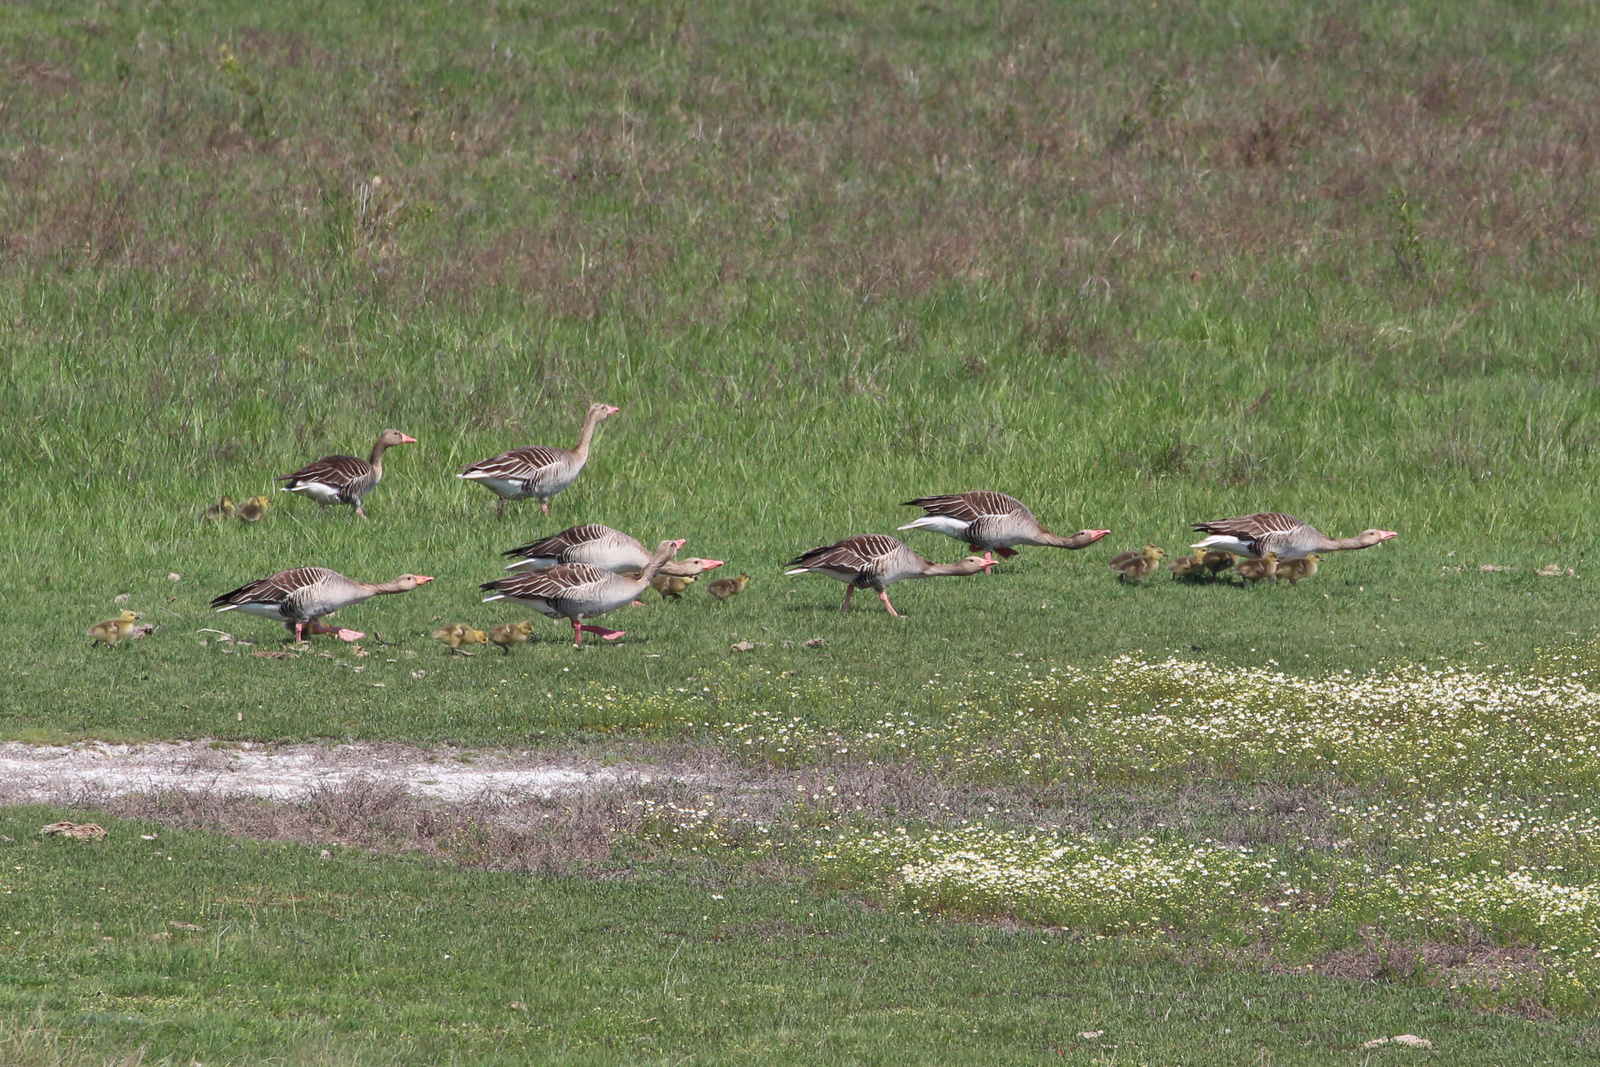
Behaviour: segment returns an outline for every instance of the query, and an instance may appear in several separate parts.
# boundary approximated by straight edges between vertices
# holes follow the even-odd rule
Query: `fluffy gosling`
[[[86,630],[86,636],[90,637],[94,644],[103,643],[110,647],[114,647],[125,638],[143,637],[152,630],[153,626],[141,627],[134,624],[142,617],[132,610],[122,610],[118,617],[98,622]]]
[[[1204,572],[1203,558],[1206,550],[1197,548],[1193,550],[1191,556],[1176,559],[1168,566],[1174,578],[1197,576]]]
[[[202,513],[202,518],[209,521],[218,522],[225,521],[233,517],[236,511],[235,503],[229,495],[223,495],[218,502],[206,508]]]
[[[1119,581],[1140,584],[1154,571],[1166,554],[1163,549],[1148,543],[1140,552],[1132,552],[1122,553],[1112,559],[1110,567],[1117,574]]]
[[[1223,571],[1230,569],[1236,564],[1234,554],[1221,550],[1206,551],[1202,559],[1203,565],[1214,578]]]
[[[1295,585],[1299,579],[1312,577],[1317,573],[1321,556],[1315,553],[1303,557],[1279,562],[1275,576],[1287,579],[1291,585]]]
[[[650,580],[650,587],[656,590],[665,598],[678,600],[691,584],[698,580],[694,577],[679,577],[658,574]]]
[[[250,522],[257,522],[264,518],[270,507],[270,497],[263,495],[253,496],[245,505],[238,508],[238,518]]]
[[[1258,559],[1241,560],[1236,564],[1235,573],[1248,582],[1257,582],[1268,579],[1275,580],[1279,569],[1276,552],[1269,552]]]
[[[488,634],[488,639],[502,649],[503,654],[509,655],[513,645],[527,641],[534,631],[534,625],[529,620],[513,623],[503,623],[492,627]]]
[[[741,573],[735,577],[718,579],[709,583],[706,591],[719,602],[725,602],[732,597],[742,593],[750,580],[748,574]]]
[[[463,623],[455,623],[435,630],[432,635],[434,639],[446,645],[451,654],[460,653],[464,655],[471,655],[461,650],[460,646],[486,643],[487,635],[482,631],[476,630]]]

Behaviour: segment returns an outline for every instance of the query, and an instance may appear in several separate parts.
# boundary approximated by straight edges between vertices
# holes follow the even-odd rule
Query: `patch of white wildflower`
[[[1503,874],[1476,872],[1460,876],[1436,874],[1411,877],[1398,871],[1385,877],[1388,888],[1414,920],[1450,932],[1466,922],[1483,931],[1491,931],[1497,940],[1514,940],[1538,946],[1543,953],[1565,960],[1568,977],[1594,983],[1600,980],[1600,886],[1564,884],[1568,873],[1560,869],[1539,871],[1531,869]]]
[[[1530,944],[1559,969],[1557,975],[1585,997],[1600,992],[1600,885],[1573,883],[1571,872],[1555,868],[1500,872],[1450,872],[1427,866],[1380,870],[1353,860],[1335,860],[1308,867],[1270,851],[1156,840],[1104,841],[1081,835],[1010,831],[974,826],[952,831],[913,831],[902,827],[839,834],[816,859],[820,877],[839,885],[867,889],[884,902],[914,909],[980,916],[1006,916],[1101,935],[1173,933],[1214,938],[1290,940],[1305,946],[1326,948],[1361,926],[1377,924],[1393,932],[1409,929],[1425,939],[1452,940],[1468,927],[1495,942]],[[1330,874],[1340,890],[1328,893]]]
[[[922,910],[947,910],[967,914],[1009,914],[1028,921],[1078,928],[1102,934],[1148,932],[1176,927],[1215,926],[1223,913],[1237,914],[1246,901],[1272,901],[1263,907],[1288,906],[1296,891],[1284,881],[1290,875],[1271,858],[1210,843],[1195,845],[1146,839],[1107,843],[1086,837],[968,827],[953,831],[913,834],[904,827],[839,837],[818,859],[821,874],[844,884],[874,886],[890,900]]]
[[[1575,677],[1543,679],[1413,666],[1390,672],[1305,678],[1262,669],[1221,667],[1172,659],[1153,662],[1124,655],[1095,670],[1060,667],[1009,686],[1010,708],[997,708],[993,699],[965,698],[924,739],[950,765],[973,772],[1067,779],[1082,777],[1111,781],[1166,779],[1175,774],[1221,775],[1237,780],[1328,780],[1381,786],[1391,792],[1425,794],[1473,789],[1503,792],[1556,789],[1578,792],[1600,787],[1600,694]]]
[[[1368,851],[1399,848],[1428,860],[1432,865],[1458,871],[1508,869],[1541,866],[1567,870],[1600,869],[1600,815],[1591,804],[1578,809],[1579,798],[1547,794],[1537,802],[1484,798],[1409,799],[1368,802],[1331,809],[1339,834]]]

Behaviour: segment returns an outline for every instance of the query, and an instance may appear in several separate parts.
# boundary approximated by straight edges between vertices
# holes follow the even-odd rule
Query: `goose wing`
[[[953,519],[969,523],[988,517],[1022,514],[1031,515],[1027,508],[1014,498],[1002,493],[990,491],[971,491],[963,493],[924,497],[904,502],[904,506],[914,506],[922,508],[928,515]]]
[[[526,601],[582,601],[597,599],[613,583],[624,581],[615,573],[585,564],[564,564],[546,569],[521,573],[482,584],[480,589],[503,597]]]
[[[216,597],[211,602],[211,606],[220,611],[236,609],[274,609],[285,618],[297,617],[314,596],[317,589],[331,583],[347,583],[349,579],[327,568],[313,566],[291,569],[246,584]]]
[[[618,531],[601,524],[587,524],[569,528],[558,533],[503,552],[505,556],[525,559],[558,558],[566,552],[578,546],[610,537],[627,537]]]
[[[373,469],[369,461],[352,456],[336,454],[326,456],[307,465],[289,475],[281,476],[275,480],[288,482],[291,489],[298,483],[315,482],[342,489],[359,484],[372,477]]]
[[[786,573],[820,572],[858,583],[883,576],[901,556],[920,559],[902,542],[889,536],[873,534],[850,537],[830,545],[812,549],[798,556],[785,565],[796,569]]]
[[[461,476],[507,480],[524,481],[535,478],[543,471],[560,465],[570,459],[570,453],[564,450],[542,446],[530,446],[511,450],[494,457],[464,467]]]

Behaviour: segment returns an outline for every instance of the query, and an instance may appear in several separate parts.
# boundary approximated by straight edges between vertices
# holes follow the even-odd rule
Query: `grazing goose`
[[[1233,553],[1221,550],[1205,551],[1202,562],[1214,579],[1220,572],[1230,569],[1234,566],[1236,558]]]
[[[1146,544],[1143,549],[1137,552],[1123,552],[1114,557],[1109,566],[1117,575],[1119,581],[1141,584],[1154,571],[1166,554],[1164,550],[1152,544]]]
[[[371,451],[369,461],[346,455],[328,455],[288,475],[275,480],[287,482],[279,491],[301,493],[322,505],[343,504],[352,506],[359,517],[367,518],[362,503],[363,497],[378,484],[383,475],[382,456],[387,447],[408,443],[416,443],[416,439],[398,430],[387,429],[380,434]]]
[[[652,557],[644,545],[631,536],[601,524],[585,524],[501,553],[516,560],[506,566],[507,570],[541,569],[561,564],[581,563],[622,574],[637,575]],[[693,577],[722,565],[724,561],[691,557],[683,560],[670,560],[658,572],[676,577]]]
[[[503,623],[492,627],[488,634],[488,640],[502,648],[503,654],[509,655],[513,645],[527,641],[534,630],[534,624],[528,620],[514,623]]]
[[[847,593],[840,610],[850,611],[854,588],[875,589],[891,616],[902,617],[887,597],[887,587],[898,581],[915,578],[970,575],[982,570],[988,573],[995,564],[993,560],[971,555],[954,564],[934,564],[917,554],[901,541],[885,535],[859,535],[807,551],[789,562],[787,575],[818,573],[847,583]]]
[[[1199,577],[1205,572],[1204,561],[1205,551],[1201,549],[1194,549],[1190,557],[1180,557],[1169,564],[1169,568],[1174,578],[1187,577]]]
[[[732,597],[738,595],[744,591],[750,579],[748,574],[741,573],[735,577],[718,579],[708,583],[707,592],[719,602],[725,602]]]
[[[1267,579],[1276,580],[1279,565],[1277,553],[1270,551],[1258,558],[1239,560],[1234,572],[1244,580],[1252,583]]]
[[[658,592],[666,599],[679,600],[690,585],[698,579],[691,577],[681,577],[659,573],[650,580],[650,587]]]
[[[463,655],[471,655],[462,651],[460,646],[486,643],[487,635],[482,631],[477,630],[464,623],[455,623],[435,630],[432,635],[434,639],[446,645],[452,654],[459,652]]]
[[[202,513],[202,518],[207,520],[221,522],[233,517],[236,510],[235,503],[229,495],[223,495],[217,503],[206,508]]]
[[[1276,577],[1287,579],[1291,586],[1297,583],[1299,579],[1313,577],[1318,571],[1321,558],[1319,554],[1313,553],[1307,556],[1279,562],[1276,571]]]
[[[1258,513],[1241,517],[1190,524],[1191,528],[1210,535],[1191,547],[1223,550],[1249,558],[1259,558],[1272,551],[1284,560],[1304,557],[1314,552],[1321,553],[1366,548],[1397,536],[1397,532],[1371,528],[1352,538],[1337,539],[1329,537],[1295,517],[1279,513]]]
[[[561,564],[541,570],[521,573],[483,584],[479,587],[489,594],[484,601],[507,599],[530,605],[545,616],[566,618],[572,622],[575,647],[581,646],[582,631],[596,633],[606,640],[616,640],[626,632],[585,624],[581,620],[603,615],[636,599],[648,588],[650,581],[686,542],[682,539],[662,541],[635,579],[587,564]]]
[[[237,516],[242,520],[250,522],[257,522],[264,518],[270,507],[270,497],[263,495],[253,497],[238,509]]]
[[[1018,553],[1010,546],[1029,545],[1074,549],[1086,547],[1107,535],[1111,531],[1086,529],[1070,537],[1062,537],[1044,529],[1027,507],[1011,496],[993,491],[970,491],[958,494],[917,498],[902,504],[922,508],[927,514],[899,529],[929,529],[967,543],[992,561],[994,551],[1006,559]]]
[[[220,612],[234,610],[283,621],[297,642],[304,639],[304,632],[332,634],[347,642],[366,636],[361,632],[327,626],[319,622],[320,618],[378,595],[408,592],[432,580],[431,576],[406,574],[390,582],[375,584],[356,581],[327,568],[313,566],[291,569],[252,582],[214,598],[210,604]]]
[[[592,438],[598,423],[619,412],[621,408],[596,402],[590,407],[575,447],[571,450],[542,446],[530,446],[511,450],[494,457],[469,465],[456,477],[481,483],[498,495],[497,515],[503,515],[504,502],[532,497],[539,500],[543,514],[549,515],[548,505],[550,498],[573,483],[586,463]]]
[[[125,609],[115,618],[98,622],[86,630],[86,635],[92,639],[94,644],[103,643],[110,647],[114,647],[125,638],[143,636],[154,627],[140,627],[135,625],[141,617],[138,613]],[[142,629],[145,633],[136,633]]]

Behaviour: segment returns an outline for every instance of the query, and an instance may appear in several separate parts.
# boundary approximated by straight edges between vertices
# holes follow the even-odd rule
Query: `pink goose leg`
[[[352,642],[360,639],[366,635],[364,633],[340,627],[331,627],[317,620],[313,620],[308,627],[312,633],[319,633],[332,635],[347,642]]]
[[[847,589],[846,596],[840,610],[847,612],[851,610],[851,606],[854,587],[853,585],[847,585]]]
[[[572,619],[575,647],[581,647],[583,631],[595,633],[605,640],[615,640],[625,635],[625,631],[608,629],[604,627],[580,623],[578,619]]]
[[[899,618],[905,617],[895,609],[887,596],[886,590],[882,590],[879,594],[880,598],[884,604],[890,615]]]

